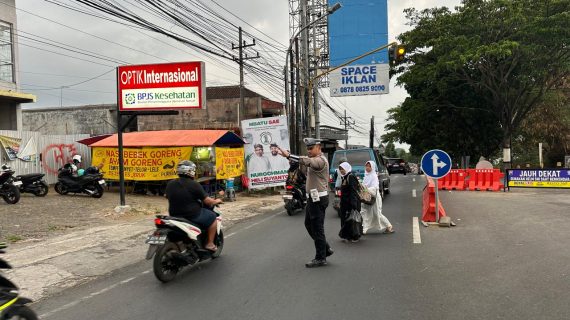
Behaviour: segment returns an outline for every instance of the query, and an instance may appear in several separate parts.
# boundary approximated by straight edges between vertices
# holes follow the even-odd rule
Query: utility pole
[[[369,147],[372,148],[373,148],[374,144],[374,138],[375,134],[374,127],[374,116],[372,116],[371,119],[370,137],[369,142]]]
[[[311,127],[310,123],[312,112],[309,108],[310,93],[308,89],[309,71],[309,37],[307,28],[308,24],[308,0],[300,0],[300,5],[301,9],[300,16],[301,23],[300,26],[302,31],[300,36],[301,44],[300,42],[301,63],[299,66],[301,70],[301,98],[305,116],[304,126],[306,129],[306,136],[311,138]]]
[[[344,125],[345,129],[345,130],[347,133],[347,138],[345,141],[345,149],[348,149],[348,128],[356,123],[355,120],[354,121],[352,117],[347,117],[347,114],[345,109],[344,113],[344,117],[341,118],[341,125]]]
[[[238,113],[238,126],[241,126],[241,120],[245,119],[246,115],[245,111],[244,98],[244,71],[243,73],[244,60],[256,59],[260,57],[258,51],[256,56],[248,57],[246,53],[244,58],[243,50],[244,48],[251,47],[256,45],[254,38],[252,44],[247,44],[243,39],[243,32],[241,27],[238,27],[239,35],[239,42],[238,46],[234,46],[232,42],[232,49],[234,50],[238,49],[239,58],[234,57],[234,61],[238,62],[240,69],[240,101]]]

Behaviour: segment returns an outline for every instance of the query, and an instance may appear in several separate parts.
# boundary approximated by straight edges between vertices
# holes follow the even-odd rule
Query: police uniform
[[[326,257],[331,255],[333,252],[326,240],[324,229],[324,224],[325,212],[329,202],[328,192],[329,188],[328,182],[329,166],[327,158],[321,153],[320,155],[313,157],[290,155],[289,159],[294,162],[299,162],[301,170],[306,174],[306,190],[308,197],[305,220],[305,226],[309,234],[314,241],[316,252],[315,259],[305,265],[308,267],[316,267],[326,265]],[[320,141],[312,138],[303,139],[308,147],[320,144]]]

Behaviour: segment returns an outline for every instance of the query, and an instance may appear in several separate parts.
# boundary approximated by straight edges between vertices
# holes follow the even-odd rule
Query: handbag
[[[363,203],[367,205],[372,205],[376,202],[376,197],[371,194],[368,190],[363,184],[359,182],[359,187],[358,194],[359,200]]]

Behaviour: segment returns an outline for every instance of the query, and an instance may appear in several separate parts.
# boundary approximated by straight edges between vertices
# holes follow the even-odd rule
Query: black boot
[[[332,255],[333,255],[334,251],[330,248],[328,248],[326,252],[326,257],[328,257]]]

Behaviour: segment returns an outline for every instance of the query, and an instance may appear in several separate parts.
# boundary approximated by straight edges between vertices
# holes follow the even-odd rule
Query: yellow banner
[[[244,172],[244,148],[223,148],[215,147],[216,165],[216,179],[226,179],[241,176]]]
[[[511,187],[518,187],[539,188],[539,187],[546,188],[570,188],[570,182],[566,181],[509,181],[508,186]]]
[[[144,147],[142,148],[124,148],[123,153],[124,160],[125,180],[147,181],[168,180],[177,178],[176,167],[180,160],[185,159],[189,159],[192,151],[192,147],[164,147],[160,148],[150,147]],[[117,148],[94,147],[92,151],[92,165],[100,167],[105,179],[115,180],[119,180],[119,153]]]

